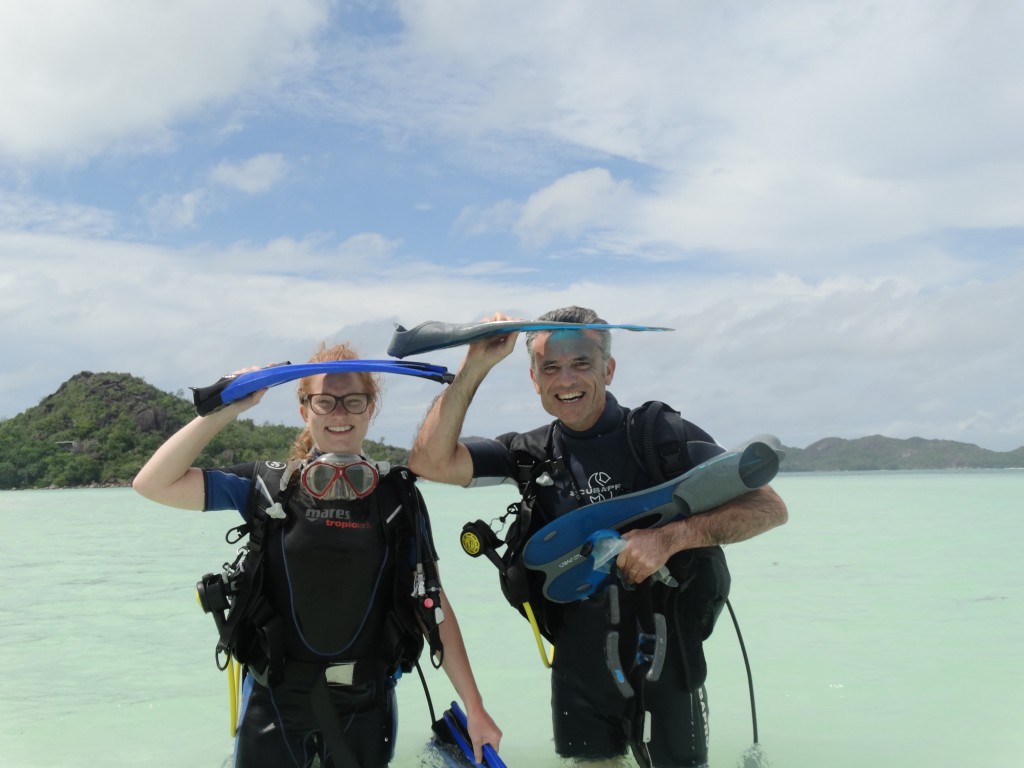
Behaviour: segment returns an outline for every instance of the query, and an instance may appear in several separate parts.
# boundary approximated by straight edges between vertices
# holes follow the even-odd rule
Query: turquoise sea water
[[[1024,471],[783,475],[773,484],[791,507],[789,525],[727,549],[734,580],[732,598],[753,668],[762,765],[784,768],[899,766],[1007,768],[1024,764],[1024,570],[1019,551],[1024,540]],[[0,675],[0,765],[13,768],[132,766],[219,768],[230,760],[226,682],[214,666],[214,625],[194,601],[194,583],[234,554],[221,537],[234,520],[230,513],[190,513],[159,507],[124,489],[0,492]],[[463,555],[456,540],[465,520],[496,517],[512,497],[511,489],[464,490],[426,483],[422,486],[434,520],[445,586],[458,614],[488,707],[505,732],[502,754],[510,768],[560,766],[551,749],[547,679],[527,624],[500,598],[492,565]],[[725,613],[708,645],[712,766],[740,766],[751,743],[751,718],[744,670],[735,633]],[[399,682],[401,720],[395,767],[434,766],[425,698],[414,674]],[[445,676],[426,668],[427,679],[438,714],[453,696]]]

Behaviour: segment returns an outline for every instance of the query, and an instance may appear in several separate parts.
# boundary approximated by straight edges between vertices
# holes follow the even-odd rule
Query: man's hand
[[[662,528],[649,528],[647,529],[638,529],[624,533],[621,538],[627,544],[616,558],[616,565],[628,582],[639,584],[662,568],[673,553],[669,539]]]
[[[498,363],[512,353],[519,332],[514,332],[498,336],[489,336],[469,345],[462,368],[478,369],[488,371]],[[501,312],[497,312],[490,316],[483,318],[481,322],[515,321],[522,318],[513,318]]]

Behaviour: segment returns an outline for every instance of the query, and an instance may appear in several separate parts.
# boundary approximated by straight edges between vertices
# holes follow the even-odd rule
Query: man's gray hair
[[[547,322],[562,322],[596,324],[608,324],[605,320],[599,317],[594,310],[574,305],[549,311],[537,318],[538,321]],[[603,360],[608,361],[611,356],[611,333],[607,330],[595,330]],[[527,331],[526,336],[526,348],[528,353],[531,369],[535,366],[533,346],[535,338],[540,331]]]

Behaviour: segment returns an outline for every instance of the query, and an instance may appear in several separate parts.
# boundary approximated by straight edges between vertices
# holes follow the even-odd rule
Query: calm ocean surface
[[[727,550],[734,580],[732,597],[753,669],[761,747],[760,765],[776,768],[935,767],[1013,768],[1024,764],[1024,471],[783,475],[773,484],[790,505],[790,524]],[[214,624],[195,602],[194,583],[234,554],[222,535],[235,521],[232,513],[188,513],[160,507],[126,489],[0,492],[0,674],[0,766],[16,768],[221,767],[230,761],[226,678],[214,666]],[[426,483],[422,486],[434,520],[445,587],[457,611],[489,709],[505,732],[502,755],[511,768],[560,766],[551,749],[547,682],[528,625],[501,599],[492,565],[463,555],[456,540],[465,520],[497,517],[513,494],[511,489],[464,490]],[[713,766],[742,766],[752,740],[749,701],[739,645],[726,613],[708,644]],[[419,680],[412,674],[398,684],[401,718],[395,767],[410,768],[437,764],[429,749],[429,718]],[[427,678],[438,715],[453,695],[446,677],[426,667]]]

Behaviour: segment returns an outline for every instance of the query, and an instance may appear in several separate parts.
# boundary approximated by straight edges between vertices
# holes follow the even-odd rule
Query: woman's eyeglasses
[[[307,403],[313,412],[319,415],[327,415],[333,412],[339,405],[350,414],[356,415],[364,413],[367,409],[371,400],[371,395],[364,393],[352,393],[341,396],[337,396],[327,393],[309,394],[301,399],[303,403]]]

